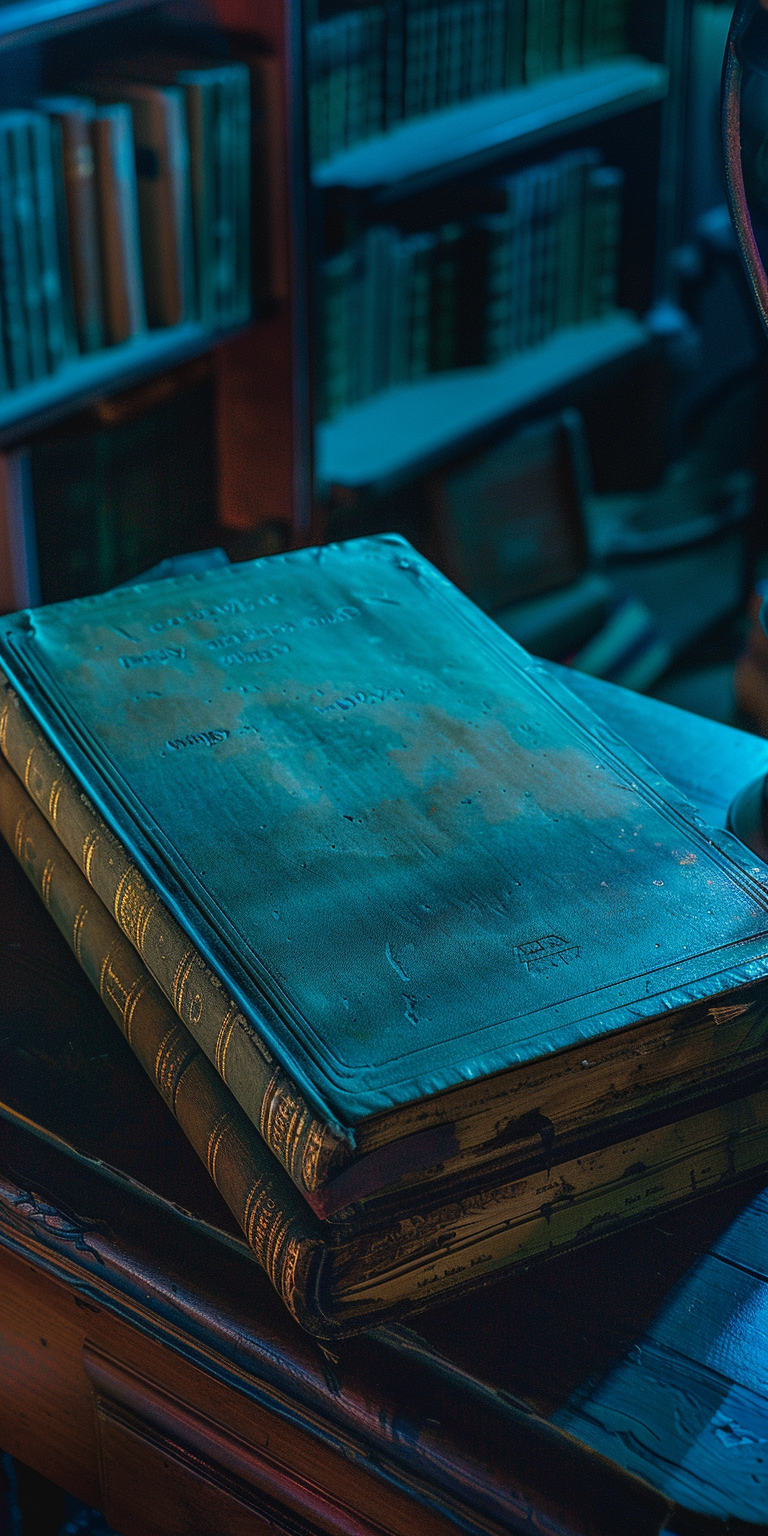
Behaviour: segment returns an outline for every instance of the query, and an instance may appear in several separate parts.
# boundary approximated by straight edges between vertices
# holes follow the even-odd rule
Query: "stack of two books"
[[[295,1319],[321,1337],[350,1332],[487,1280],[502,1268],[590,1238],[768,1162],[768,872],[727,835],[706,830],[682,798],[401,540],[384,536],[153,583],[14,616],[0,625],[0,662],[8,680],[0,705],[0,826],[30,879],[200,1156]]]

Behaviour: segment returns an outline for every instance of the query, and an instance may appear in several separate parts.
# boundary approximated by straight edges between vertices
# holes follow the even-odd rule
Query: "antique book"
[[[103,301],[99,252],[97,197],[92,129],[95,107],[91,98],[76,96],[40,98],[36,103],[39,110],[49,115],[60,131],[55,139],[61,149],[71,276],[79,344],[82,351],[99,350],[104,344]]]
[[[670,1123],[705,1093],[736,1097],[766,1069],[768,930],[765,870],[729,836],[703,828],[687,803],[401,539],[389,536],[282,556],[35,610],[0,622],[0,661],[11,683],[0,711],[1,751],[267,1144],[320,1218],[341,1220],[352,1203],[373,1215],[392,1203],[437,1201],[474,1181],[486,1192],[528,1165],[541,1174],[588,1147],[622,1142],[648,1116]]]
[[[131,108],[136,165],[140,236],[146,309],[149,327],[175,325],[195,314],[195,281],[191,199],[189,139],[183,94],[179,87],[161,87],[129,80],[105,78],[92,82],[90,89],[99,101],[125,103]]]
[[[118,343],[147,330],[147,324],[142,272],[137,181],[131,110],[125,103],[98,108],[95,114],[93,129],[97,184],[99,195],[99,220],[104,288],[104,305],[110,342]]]
[[[449,1291],[475,1286],[511,1262],[530,1262],[545,1253],[604,1235],[616,1225],[743,1176],[768,1160],[768,1089],[763,1083],[735,1098],[706,1097],[671,1121],[651,1117],[635,1124],[623,1140],[573,1149],[543,1174],[532,1159],[520,1158],[518,1167],[427,1201],[397,1198],[369,1208],[354,1203],[333,1221],[321,1222],[304,1203],[151,977],[128,941],[6,763],[0,759],[0,830],[111,1014],[205,1166],[243,1232],[252,1251],[297,1322],[323,1338],[351,1333],[385,1318],[425,1307]]]

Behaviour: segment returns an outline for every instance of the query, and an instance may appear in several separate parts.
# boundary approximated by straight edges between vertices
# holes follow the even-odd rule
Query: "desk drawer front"
[[[361,1517],[344,1503],[342,1490],[327,1491],[311,1484],[271,1458],[267,1448],[247,1443],[117,1363],[88,1348],[83,1359],[94,1389],[103,1513],[127,1536],[223,1536],[338,1536],[389,1536],[384,1526]],[[414,1506],[414,1536],[419,1528],[419,1508]]]

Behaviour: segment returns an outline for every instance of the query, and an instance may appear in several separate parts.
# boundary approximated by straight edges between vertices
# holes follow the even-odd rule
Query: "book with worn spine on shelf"
[[[93,129],[95,103],[89,96],[68,96],[43,97],[35,103],[39,110],[49,115],[58,130],[55,141],[60,147],[65,195],[70,269],[79,344],[83,352],[99,350],[105,343]]]
[[[141,259],[137,183],[131,112],[127,104],[114,104],[96,110],[93,126],[104,293],[104,308],[110,342],[118,343],[145,332],[147,327]]]
[[[387,535],[139,586],[15,615],[0,622],[0,662],[8,679],[0,707],[2,831],[200,1154],[294,1316],[322,1336],[352,1330],[486,1279],[501,1267],[586,1238],[768,1161],[764,1087],[768,1066],[768,872],[729,836],[706,828],[684,799],[401,539]]]

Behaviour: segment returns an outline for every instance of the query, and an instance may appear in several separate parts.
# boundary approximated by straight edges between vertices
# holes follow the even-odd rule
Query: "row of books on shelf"
[[[463,223],[451,223],[429,233],[403,234],[392,226],[375,225],[323,266],[323,326],[321,345],[320,411],[324,419],[332,419],[351,406],[395,384],[409,383],[442,370],[495,363],[538,344],[559,329],[602,317],[616,308],[621,236],[622,171],[601,164],[598,151],[581,149],[507,177],[499,185],[504,208]]]
[[[146,58],[90,83],[84,94],[42,97],[29,108],[0,112],[0,381],[4,389],[17,389],[52,374],[74,357],[139,336],[149,328],[171,326],[196,318],[215,327],[246,319],[250,306],[250,85],[248,68],[239,64],[182,68],[177,60]]]
[[[437,4],[422,0],[387,0],[382,4],[345,12],[309,26],[307,42],[311,160],[316,164],[405,120],[487,94],[534,82],[563,70],[575,69],[621,53],[626,47],[626,0],[443,0]]]

